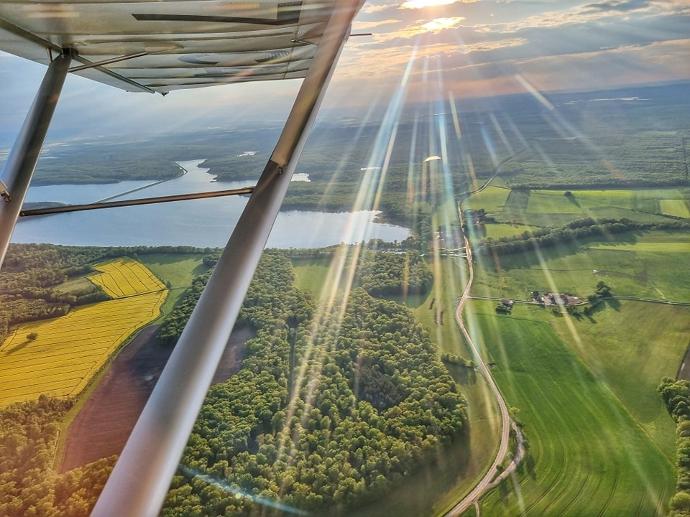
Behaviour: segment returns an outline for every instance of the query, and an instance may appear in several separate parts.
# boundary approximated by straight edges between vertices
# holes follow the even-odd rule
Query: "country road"
[[[474,277],[471,248],[467,237],[463,235],[469,274],[467,283],[459,300],[455,314],[456,322],[472,351],[473,358],[481,374],[489,386],[497,402],[500,411],[501,423],[501,431],[500,442],[497,454],[493,462],[487,472],[472,490],[446,513],[447,516],[460,516],[481,497],[486,491],[494,486],[492,482],[498,473],[498,467],[505,459],[509,448],[510,432],[511,424],[517,431],[517,427],[512,421],[505,401],[479,351],[465,325],[463,317],[463,308],[469,296]]]

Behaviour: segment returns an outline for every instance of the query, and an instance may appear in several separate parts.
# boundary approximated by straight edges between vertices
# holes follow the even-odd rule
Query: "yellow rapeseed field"
[[[62,317],[19,325],[0,347],[0,408],[16,402],[36,399],[41,394],[62,397],[77,395],[83,390],[93,376],[127,337],[159,316],[161,307],[167,295],[166,287],[150,270],[140,263],[129,259],[119,259],[95,266],[99,272],[90,276],[90,281],[99,286],[114,299],[75,309]],[[34,340],[26,338],[31,333],[37,334]]]

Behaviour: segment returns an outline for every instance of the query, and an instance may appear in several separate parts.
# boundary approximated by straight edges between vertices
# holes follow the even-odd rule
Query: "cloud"
[[[480,0],[407,0],[401,4],[399,8],[406,9],[421,9],[429,7],[445,6],[450,5],[457,3],[474,3]]]
[[[589,4],[582,7],[582,11],[617,11],[622,12],[635,10],[648,7],[650,4],[650,0],[609,0],[607,1]]]
[[[393,19],[383,19],[385,20],[371,21],[355,21],[353,25],[354,30],[367,30],[372,29],[386,25],[398,24],[401,20]]]
[[[361,13],[368,14],[372,14],[377,13],[388,10],[392,10],[396,7],[392,5],[380,4],[372,4],[368,3],[361,9]]]
[[[510,39],[506,39],[491,41],[486,41],[474,43],[460,45],[458,50],[465,54],[476,52],[487,52],[505,48],[508,48],[522,46],[528,43],[528,40],[524,38],[514,38]]]
[[[442,31],[459,27],[461,23],[465,18],[463,17],[443,17],[441,18],[436,18],[419,26],[419,28],[424,29],[420,32],[429,32],[436,33]]]
[[[427,22],[410,25],[400,29],[388,32],[382,32],[374,34],[374,39],[377,44],[378,49],[396,44],[407,44],[407,40],[426,34],[435,35],[442,33],[451,29],[456,29],[461,26],[464,17],[443,17],[441,18],[435,18]]]

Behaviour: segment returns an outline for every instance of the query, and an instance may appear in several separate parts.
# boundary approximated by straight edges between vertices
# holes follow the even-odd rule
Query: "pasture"
[[[568,319],[556,317],[536,307],[528,311],[523,307],[513,313],[518,317],[546,320],[554,329],[563,342],[569,344],[571,348],[584,362],[595,376],[611,390],[660,450],[673,462],[675,447],[675,424],[668,414],[656,389],[661,377],[675,377],[686,350],[690,333],[690,307],[622,300],[595,311],[590,318]]]
[[[511,191],[510,189],[493,186],[489,186],[483,190],[471,195],[463,206],[467,209],[477,210],[483,208],[488,212],[492,213],[496,210],[501,208],[504,206]]]
[[[165,315],[169,313],[175,305],[184,291],[191,286],[194,277],[205,272],[208,268],[202,263],[203,253],[171,253],[169,254],[161,253],[159,254],[146,254],[140,256],[140,260],[146,267],[152,271],[155,276],[165,283],[169,290],[169,292],[165,302],[161,308],[161,314]]]
[[[0,372],[3,388],[0,398],[0,408],[16,402],[36,399],[41,393],[57,397],[69,397],[78,395],[124,341],[136,331],[159,316],[161,306],[165,300],[167,293],[164,285],[151,271],[141,264],[130,259],[118,259],[95,266],[98,272],[88,277],[90,281],[104,290],[112,299],[72,310],[66,316],[18,325],[0,347]]]
[[[661,212],[667,215],[684,218],[690,218],[690,211],[688,208],[688,201],[681,199],[662,199],[660,203]]]
[[[687,253],[690,242],[690,234],[677,232],[656,232],[620,234],[604,242],[591,241],[574,244],[570,243],[542,250],[539,255],[535,253],[507,255],[496,260],[486,256],[478,256],[472,292],[473,296],[487,296],[526,299],[531,290],[570,292],[584,297],[592,292],[597,282],[602,280],[609,284],[617,295],[686,302],[690,302],[690,271],[687,267]]]
[[[470,319],[476,322],[472,331],[485,346],[488,359],[496,363],[493,373],[509,404],[518,408],[517,418],[523,425],[529,444],[529,455],[516,484],[506,483],[486,496],[481,505],[483,515],[657,515],[664,512],[667,499],[673,493],[674,477],[672,463],[654,444],[604,382],[589,369],[548,323],[524,318],[494,315],[492,302],[472,302],[468,308]]]
[[[292,261],[295,278],[295,286],[311,294],[314,300],[318,300],[327,278],[331,262],[331,257],[319,257],[315,258],[293,257]]]
[[[486,237],[497,238],[523,232],[510,232],[510,223],[536,227],[561,226],[571,221],[585,217],[602,218],[625,218],[642,222],[668,221],[670,216],[677,218],[690,218],[690,191],[686,188],[611,189],[537,190],[510,190],[505,188],[491,186],[481,192],[472,195],[462,203],[464,209],[482,209],[495,218],[498,224],[486,224],[486,235],[476,235],[480,238]],[[492,235],[491,226],[496,226]]]
[[[502,237],[510,237],[524,233],[526,231],[533,231],[539,229],[538,227],[518,224],[494,223],[488,223],[483,226],[484,232],[484,238],[500,239]]]

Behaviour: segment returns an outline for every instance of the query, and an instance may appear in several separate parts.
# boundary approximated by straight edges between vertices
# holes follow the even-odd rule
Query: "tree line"
[[[676,467],[677,473],[676,492],[672,497],[670,503],[670,517],[690,516],[690,383],[686,380],[676,380],[666,376],[659,385],[658,389],[669,413],[676,423]]]
[[[519,235],[496,239],[488,238],[481,241],[478,246],[478,253],[499,255],[516,253],[531,252],[536,248],[540,249],[557,245],[563,243],[575,243],[586,238],[607,238],[612,235],[635,231],[651,231],[655,230],[668,231],[681,231],[690,230],[690,223],[686,221],[669,221],[649,223],[638,222],[626,218],[618,219],[603,218],[603,219],[585,218],[570,222],[564,226],[556,228],[546,228],[534,231],[526,231]]]

